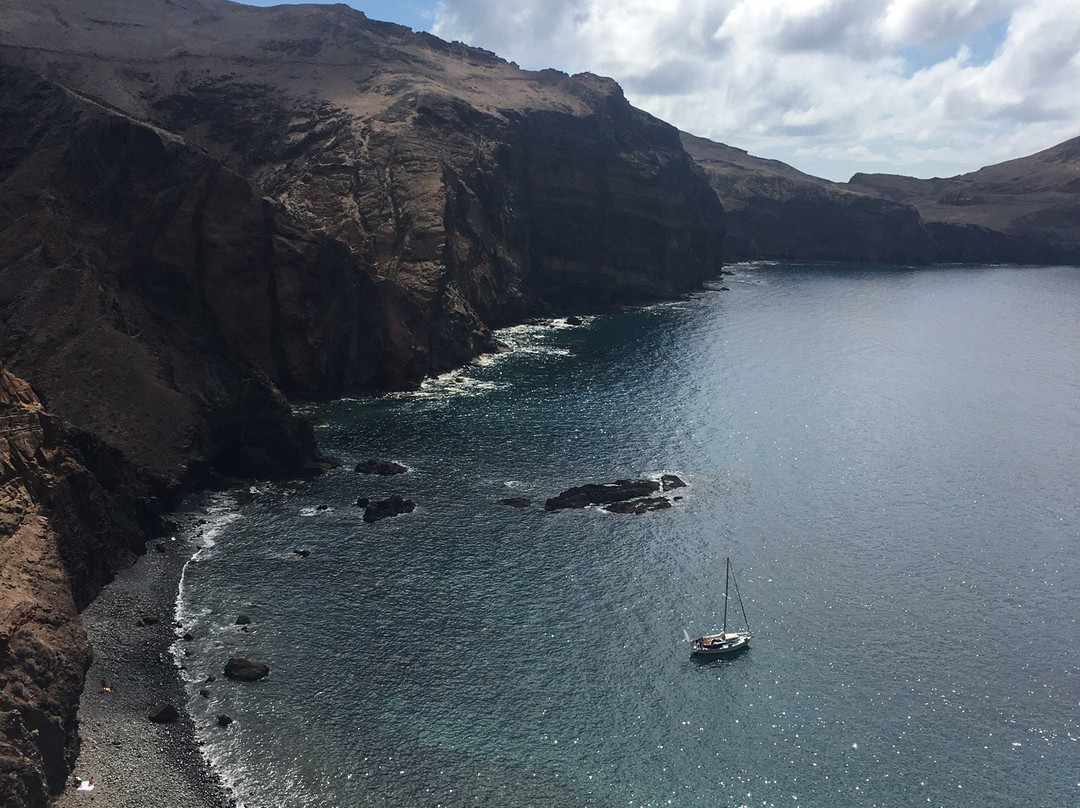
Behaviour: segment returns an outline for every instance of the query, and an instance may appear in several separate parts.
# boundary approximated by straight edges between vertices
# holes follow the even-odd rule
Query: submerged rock
[[[527,508],[531,507],[532,503],[530,499],[519,497],[512,497],[498,500],[498,504],[518,508]]]
[[[653,498],[644,498],[631,501],[614,503],[605,507],[604,510],[614,513],[629,514],[642,514],[651,511],[666,509],[671,507],[671,502],[664,497],[657,497]]]
[[[250,616],[245,614],[241,614],[236,617],[235,625],[249,625],[253,622]]]
[[[416,508],[414,500],[404,498],[399,495],[395,494],[384,499],[372,502],[366,507],[363,517],[364,522],[371,523],[389,517],[411,512]]]
[[[407,467],[392,461],[369,459],[358,464],[355,468],[356,472],[367,474],[373,474],[387,476],[404,473],[408,471]]]
[[[569,508],[581,508],[591,505],[601,505],[642,498],[660,490],[661,482],[646,479],[632,480],[622,479],[609,484],[589,484],[568,489],[557,496],[549,499],[545,503],[545,510],[550,511]]]
[[[269,673],[269,666],[263,663],[240,657],[233,657],[225,665],[224,672],[227,678],[242,681],[256,681],[266,677]]]

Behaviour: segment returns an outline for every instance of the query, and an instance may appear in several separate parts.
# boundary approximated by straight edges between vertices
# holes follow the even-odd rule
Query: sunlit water
[[[177,643],[206,749],[245,806],[917,806],[1066,806],[1080,802],[1080,269],[942,268],[927,270],[790,266],[741,266],[728,287],[683,302],[589,319],[580,327],[519,327],[502,335],[517,350],[427,384],[421,393],[317,407],[322,445],[347,466],[313,481],[254,487],[216,500],[205,545],[187,569],[178,614],[194,641]],[[589,510],[546,513],[542,501],[571,485],[676,472],[691,484],[671,510],[630,517]],[[712,665],[691,661],[682,633],[715,630],[722,610],[723,559],[731,555],[755,638],[745,654]],[[364,525],[355,499],[391,493],[415,499],[415,513]],[[222,664],[234,653],[265,660],[272,675],[255,685],[223,681]],[[367,457],[391,458],[411,468],[402,476],[375,479],[350,470]],[[496,504],[510,495],[534,500],[526,511]],[[233,624],[239,612],[254,619],[247,633]],[[236,719],[226,730],[214,724],[221,711]],[[212,674],[209,699],[196,694]]]

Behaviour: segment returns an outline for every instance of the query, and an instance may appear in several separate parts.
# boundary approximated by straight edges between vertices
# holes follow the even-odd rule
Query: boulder
[[[270,668],[266,664],[240,657],[233,657],[225,665],[224,672],[227,678],[242,681],[256,681],[266,677],[269,673]]]
[[[662,489],[665,492],[678,488],[686,487],[688,485],[680,478],[673,474],[663,474],[660,478]]]
[[[167,703],[163,703],[149,712],[148,717],[151,722],[160,724],[173,723],[179,718],[179,714],[176,708],[172,705]]]
[[[385,499],[372,502],[366,507],[363,517],[364,522],[371,523],[389,517],[411,512],[415,509],[415,502],[395,494]]]
[[[223,728],[228,726],[234,721],[231,717],[223,713],[218,715],[216,719],[218,726]]]
[[[253,622],[250,616],[245,614],[241,614],[236,617],[235,625],[249,625]]]
[[[368,459],[360,463],[355,467],[355,471],[366,474],[373,474],[387,476],[404,473],[408,471],[407,467],[391,461],[371,459]]]

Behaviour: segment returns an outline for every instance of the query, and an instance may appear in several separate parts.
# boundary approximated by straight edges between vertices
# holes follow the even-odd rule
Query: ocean
[[[346,465],[317,479],[260,485],[216,495],[181,585],[176,652],[204,750],[244,807],[591,806],[809,806],[813,808],[1063,806],[1080,803],[1080,271],[1070,267],[908,267],[749,264],[689,300],[564,322],[514,327],[499,334],[513,349],[427,383],[419,392],[308,407],[324,449]],[[570,486],[666,474],[686,480],[670,509],[631,516],[590,509],[545,512],[543,502]],[[690,659],[684,636],[720,628],[725,559],[730,556],[753,634],[750,648],[736,657],[705,663]],[[366,525],[355,501],[397,493],[417,502],[414,512]],[[267,662],[271,676],[255,684],[225,681],[223,663],[236,654]],[[398,461],[410,471],[387,477],[359,474],[352,467],[369,457]],[[530,499],[527,509],[498,503],[509,496]]]

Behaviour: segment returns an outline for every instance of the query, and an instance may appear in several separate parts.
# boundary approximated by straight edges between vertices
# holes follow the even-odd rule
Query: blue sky
[[[1046,148],[1080,134],[1080,105],[1074,100],[1080,84],[1080,0],[397,0],[351,0],[348,4],[374,17],[483,47],[533,70],[551,66],[569,72],[590,71],[618,79],[633,103],[688,131],[788,163],[817,176],[843,181],[856,171],[897,173],[923,177],[954,175]]]

